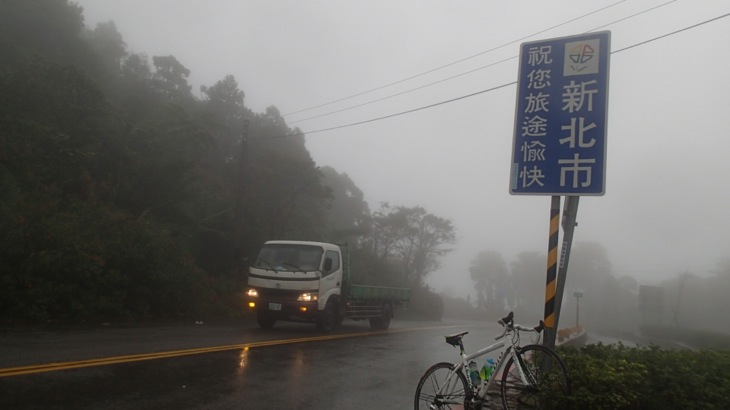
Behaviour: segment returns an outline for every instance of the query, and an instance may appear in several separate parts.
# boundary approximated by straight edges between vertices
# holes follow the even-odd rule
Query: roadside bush
[[[568,401],[574,409],[666,409],[671,408],[694,409],[730,409],[730,351],[716,351],[664,350],[657,347],[627,347],[623,345],[606,345],[599,344],[585,346],[579,349],[562,347],[557,350],[568,368],[571,380],[572,393]]]
[[[430,320],[441,321],[444,311],[444,303],[441,297],[427,288],[419,286],[411,287],[410,299],[407,310],[402,313],[402,317],[411,319]]]

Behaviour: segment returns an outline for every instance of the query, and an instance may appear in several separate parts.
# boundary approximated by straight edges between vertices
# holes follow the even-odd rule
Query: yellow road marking
[[[281,345],[359,337],[427,330],[442,328],[450,328],[464,325],[451,325],[447,326],[437,326],[389,330],[327,335],[311,337],[263,341],[229,345],[150,353],[91,359],[75,361],[52,363],[6,368],[0,368],[0,377],[14,376],[55,371],[133,362],[161,359],[192,355],[220,352],[232,350],[247,349]]]

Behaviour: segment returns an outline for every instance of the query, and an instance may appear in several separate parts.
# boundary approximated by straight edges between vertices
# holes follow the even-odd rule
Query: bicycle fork
[[[477,397],[481,399],[485,398],[489,389],[495,384],[497,376],[509,370],[505,367],[509,357],[511,358],[517,371],[517,376],[522,384],[525,386],[534,385],[534,381],[532,375],[524,371],[526,365],[522,359],[517,348],[509,345],[508,347],[499,359],[494,371],[492,373],[489,380],[484,383],[478,392]]]
[[[536,380],[534,380],[534,376],[528,370],[526,374],[527,365],[524,361],[520,353],[519,348],[510,348],[510,354],[517,370],[518,375],[521,382],[524,386],[532,386],[536,385]]]

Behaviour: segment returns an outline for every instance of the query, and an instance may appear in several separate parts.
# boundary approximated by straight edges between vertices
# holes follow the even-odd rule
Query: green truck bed
[[[410,295],[410,288],[404,288],[389,287],[365,285],[352,284],[350,290],[350,297],[353,299],[387,300],[392,300],[398,302],[408,302]]]

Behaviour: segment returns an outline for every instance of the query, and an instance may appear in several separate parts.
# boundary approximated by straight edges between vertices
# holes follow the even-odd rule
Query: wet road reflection
[[[237,409],[302,409],[307,408],[368,409],[373,408],[392,409],[411,408],[416,384],[424,370],[436,361],[457,359],[457,353],[443,342],[443,335],[462,330],[470,331],[470,340],[474,348],[485,341],[489,333],[483,325],[467,324],[452,328],[448,324],[399,323],[388,333],[359,332],[358,336],[334,339],[317,336],[314,342],[301,337],[295,343],[266,345],[263,341],[239,348],[161,359],[0,378],[0,408],[5,409]],[[242,337],[262,334],[259,329],[247,331]],[[279,333],[271,332],[268,337],[293,333],[288,329]]]

